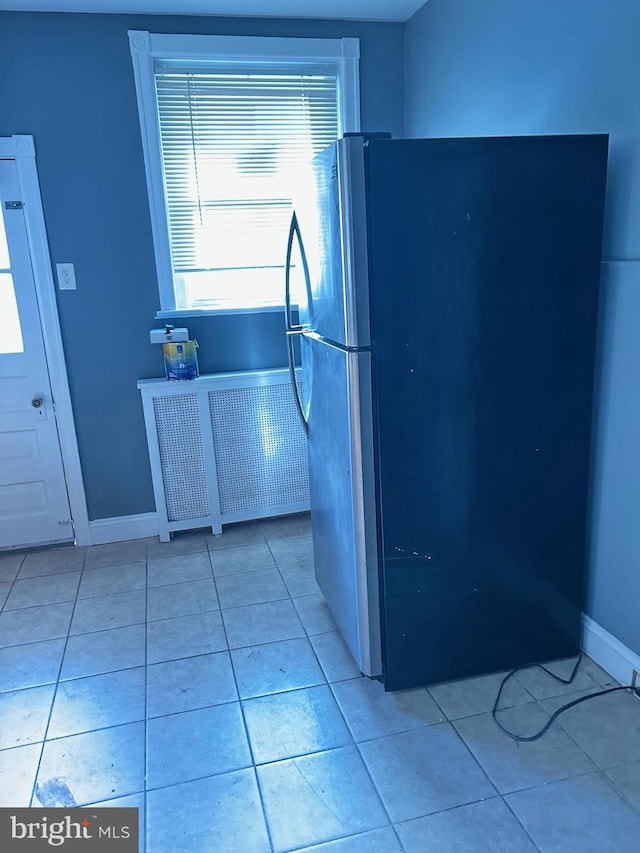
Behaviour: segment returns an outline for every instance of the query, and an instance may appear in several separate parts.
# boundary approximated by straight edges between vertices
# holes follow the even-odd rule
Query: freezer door
[[[369,352],[347,352],[307,336],[302,336],[301,351],[305,382],[305,396],[309,428],[308,451],[311,511],[316,579],[360,670],[369,677],[381,675],[381,651],[378,583],[378,555],[374,490],[373,450],[371,414],[371,356]]]
[[[333,144],[314,159],[310,172],[301,181],[294,204],[310,272],[310,298],[301,292],[298,300],[301,325],[328,340],[343,346],[365,347],[370,345],[369,316],[369,295],[365,190],[364,151],[362,138],[350,137]]]

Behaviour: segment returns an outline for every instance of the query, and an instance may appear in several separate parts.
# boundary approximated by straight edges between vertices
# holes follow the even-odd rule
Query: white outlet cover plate
[[[76,290],[76,283],[74,265],[71,263],[58,263],[56,266],[59,290]]]

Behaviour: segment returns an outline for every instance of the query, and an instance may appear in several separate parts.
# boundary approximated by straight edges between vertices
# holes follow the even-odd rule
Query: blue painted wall
[[[0,12],[0,135],[34,134],[52,263],[73,261],[79,290],[57,295],[90,519],[151,512],[154,508],[142,412],[136,380],[163,375],[160,350],[148,344],[148,333],[159,305],[139,123],[127,29],[140,29],[154,32],[311,37],[359,37],[361,41],[361,78],[362,128],[368,130],[386,129],[401,137],[404,130],[404,29],[402,25],[335,21],[121,15],[16,13]],[[283,318],[278,312],[188,320],[189,331],[198,339],[201,373],[285,366]]]
[[[640,78],[640,4],[635,0],[472,0],[431,0],[406,24],[406,122],[409,136],[448,136],[553,133],[608,132],[611,143],[604,244],[600,341],[594,450],[590,572],[587,613],[634,651],[640,654],[640,538],[637,509],[640,504],[640,332],[640,100],[637,89]]]

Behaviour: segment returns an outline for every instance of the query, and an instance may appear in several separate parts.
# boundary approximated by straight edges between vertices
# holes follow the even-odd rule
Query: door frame
[[[55,284],[53,276],[36,162],[36,155],[33,135],[15,135],[8,137],[0,137],[0,158],[15,160],[22,196],[24,215],[46,357],[54,405],[58,436],[76,542],[79,546],[89,544],[89,521],[65,358],[56,299]]]

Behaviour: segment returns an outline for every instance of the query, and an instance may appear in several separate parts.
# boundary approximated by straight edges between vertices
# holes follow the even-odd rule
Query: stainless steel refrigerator
[[[579,648],[585,569],[591,423],[601,242],[608,141],[606,135],[396,140],[379,134],[345,137],[316,157],[308,175],[299,182],[288,246],[286,315],[290,356],[298,355],[304,372],[298,405],[307,429],[313,547],[317,582],[362,673],[381,679],[389,690],[480,674],[575,654]]]

